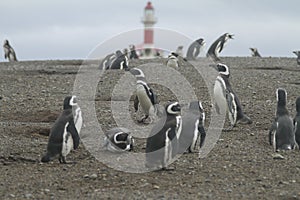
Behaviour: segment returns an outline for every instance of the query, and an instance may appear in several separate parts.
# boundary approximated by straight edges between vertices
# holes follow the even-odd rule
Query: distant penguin
[[[117,53],[115,54],[116,56],[115,60],[113,61],[110,67],[110,69],[123,69],[127,70],[128,68],[128,57],[125,55],[119,50],[115,52]]]
[[[230,131],[237,123],[247,124],[251,124],[253,122],[252,121],[248,116],[243,113],[241,104],[240,103],[238,96],[236,94],[233,90],[229,81],[229,77],[230,75],[228,66],[218,63],[216,67],[219,73],[215,82],[214,89],[214,94],[215,104],[216,110],[218,114],[226,114],[228,111],[228,115],[231,125]]]
[[[11,62],[14,61],[18,61],[16,55],[15,51],[14,50],[10,45],[8,40],[4,40],[4,44],[3,47],[5,55],[4,54],[5,59],[8,59],[10,63]]]
[[[132,68],[130,71],[135,77],[137,81],[136,84],[136,96],[134,102],[134,108],[136,113],[139,109],[139,104],[145,116],[140,120],[137,121],[141,123],[145,123],[148,118],[150,118],[150,124],[152,121],[156,114],[156,106],[158,103],[157,97],[155,93],[153,91],[148,85],[144,74],[142,70],[137,68]]]
[[[172,161],[177,154],[178,144],[178,139],[180,135],[182,127],[181,108],[178,102],[173,102],[167,104],[165,108],[166,117],[161,118],[154,126],[151,131],[151,135],[147,138],[146,145],[146,167],[153,170],[163,169],[167,169],[167,167]]]
[[[187,151],[188,153],[196,152],[196,145],[200,137],[200,141],[199,145],[200,149],[203,145],[205,140],[206,134],[204,127],[205,115],[204,110],[200,101],[193,101],[195,102],[190,102],[188,111],[182,118],[182,131],[180,135],[179,142],[178,153],[183,153]]]
[[[104,148],[109,151],[114,152],[120,152],[129,151],[133,150],[134,140],[130,134],[131,134],[129,130],[125,128],[119,127],[117,128],[113,128],[109,130],[105,133],[104,144]]]
[[[204,47],[205,43],[204,39],[202,38],[201,38],[197,40],[192,43],[189,47],[187,51],[186,59],[189,60],[195,60],[200,53],[201,49]]]
[[[300,150],[300,97],[298,97],[296,101],[296,114],[293,121],[295,133],[295,139],[298,145],[298,146]]]
[[[300,51],[293,51],[293,52],[297,57],[297,64],[300,65]]]
[[[289,115],[288,111],[286,107],[287,98],[287,94],[285,90],[281,88],[280,88],[276,90],[277,103],[277,107],[275,119],[270,129],[269,134],[269,141],[270,145],[273,145],[274,151],[283,150],[290,150],[295,148],[295,136],[293,122]]]
[[[130,45],[129,48],[130,49],[129,56],[130,54],[129,59],[131,60],[135,59],[139,59],[139,55],[138,57],[135,47],[135,45]]]
[[[261,57],[260,53],[258,52],[257,48],[248,48],[252,51],[251,52],[252,57]]]
[[[42,157],[41,162],[49,162],[58,155],[59,163],[66,163],[66,157],[72,149],[77,149],[79,145],[79,135],[75,126],[72,110],[73,105],[77,105],[72,96],[69,96],[64,99],[63,111],[62,113],[55,122],[50,131],[50,133],[47,148],[47,153]]]
[[[183,46],[178,46],[175,52],[177,55],[183,57]]]
[[[170,67],[176,68],[179,67],[178,60],[178,54],[173,52],[168,56],[167,61],[167,66]]]
[[[116,58],[116,56],[113,52],[112,54],[108,54],[105,58],[102,59],[99,65],[99,69],[101,70],[105,70],[109,69],[112,63]]]
[[[219,52],[220,54],[222,50],[223,50],[226,43],[229,39],[233,39],[233,37],[234,35],[227,33],[224,34],[217,39],[210,47],[207,53],[207,57],[211,57],[215,61],[220,61],[220,60],[218,56]]]

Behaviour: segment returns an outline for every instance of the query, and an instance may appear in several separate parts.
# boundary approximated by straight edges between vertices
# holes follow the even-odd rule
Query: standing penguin
[[[258,52],[257,48],[248,48],[252,51],[251,52],[252,57],[261,57],[260,53]]]
[[[293,52],[297,57],[297,64],[300,65],[300,51],[293,51]]]
[[[146,167],[150,169],[156,170],[161,169],[166,169],[169,164],[171,163],[172,159],[176,156],[178,147],[178,138],[180,137],[182,126],[181,112],[181,108],[178,102],[173,102],[167,104],[165,108],[166,116],[161,119],[153,128],[151,131],[151,135],[147,138],[146,147]]]
[[[178,54],[173,52],[168,56],[167,62],[167,66],[170,67],[177,68],[179,66],[178,61]]]
[[[129,71],[136,77],[137,82],[136,83],[136,96],[134,102],[134,108],[136,113],[139,109],[139,104],[145,116],[140,120],[137,121],[145,123],[148,118],[150,118],[150,124],[156,114],[156,106],[158,103],[157,97],[155,93],[153,91],[148,85],[146,81],[145,76],[142,70],[137,68],[133,68]]]
[[[112,54],[108,54],[105,58],[102,59],[99,65],[99,69],[101,70],[105,70],[109,69],[112,63],[116,58],[116,56],[113,52]]]
[[[186,59],[189,60],[195,60],[200,53],[201,49],[204,47],[205,43],[204,39],[202,38],[201,38],[197,40],[192,43],[189,47],[187,51]]]
[[[214,89],[214,94],[215,104],[216,110],[218,114],[226,114],[228,111],[228,116],[231,124],[231,128],[228,130],[230,130],[238,123],[246,124],[250,124],[253,122],[252,121],[248,116],[243,113],[241,104],[240,103],[238,96],[236,94],[233,90],[229,81],[229,77],[230,75],[228,66],[219,63],[216,67],[219,73],[215,82]]]
[[[48,162],[54,158],[58,155],[59,163],[66,163],[66,157],[72,149],[77,149],[79,145],[79,135],[75,126],[74,121],[72,110],[73,105],[76,105],[76,100],[71,96],[69,96],[64,99],[63,110],[61,114],[55,122],[51,129],[48,142],[47,149],[47,153],[42,157],[41,162]]]
[[[10,63],[11,62],[14,61],[18,61],[16,55],[15,51],[14,50],[10,45],[8,40],[4,40],[4,44],[3,47],[5,55],[4,54],[5,59],[8,59]]]
[[[130,58],[130,60],[134,59],[138,59],[139,57],[137,54],[136,50],[135,45],[131,45],[129,46],[130,52],[129,60]]]
[[[112,63],[110,67],[110,69],[123,69],[127,70],[128,68],[128,63],[129,65],[128,58],[128,57],[119,50],[117,51],[116,52],[116,57],[114,61]]]
[[[298,145],[298,146],[300,150],[300,97],[298,97],[296,101],[296,112],[297,112],[295,116],[293,121],[295,130],[295,139]]]
[[[128,129],[120,127],[116,127],[118,128],[113,128],[109,130],[105,133],[104,144],[104,148],[109,151],[114,152],[120,152],[129,151],[133,150],[134,141],[131,135],[130,136],[130,132]]]
[[[287,95],[286,91],[284,89],[280,88],[276,90],[277,103],[277,107],[275,119],[270,129],[269,134],[269,141],[270,145],[273,145],[274,151],[283,150],[290,150],[295,148],[295,136],[293,122],[289,115],[287,108],[286,110]]]
[[[229,39],[234,39],[233,37],[234,35],[227,33],[224,34],[217,39],[210,47],[207,53],[207,57],[210,57],[216,61],[220,61],[219,57],[218,56],[218,55],[223,49],[226,43]]]
[[[178,46],[175,52],[177,55],[183,57],[183,46]]]
[[[200,101],[193,101],[195,102],[190,102],[188,111],[182,118],[182,131],[180,135],[179,142],[178,153],[183,153],[187,151],[187,149],[189,153],[191,153],[196,151],[196,145],[199,138],[200,136],[200,145],[199,143],[200,149],[203,145],[205,140],[206,134],[204,127],[205,115],[204,110]]]

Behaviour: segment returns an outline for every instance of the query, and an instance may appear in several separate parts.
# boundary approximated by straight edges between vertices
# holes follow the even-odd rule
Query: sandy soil
[[[243,109],[254,122],[250,125],[239,125],[230,132],[223,132],[214,148],[205,158],[199,159],[197,154],[185,154],[172,164],[174,171],[163,171],[144,173],[127,173],[110,168],[92,156],[83,144],[66,158],[77,163],[64,165],[55,160],[51,163],[41,164],[39,160],[45,151],[50,127],[62,109],[62,102],[65,96],[72,93],[74,80],[82,61],[78,60],[70,61],[32,61],[13,63],[0,63],[0,124],[0,199],[7,199],[167,199],[300,199],[300,150],[279,153],[285,158],[281,160],[273,159],[272,147],[268,143],[268,130],[275,113],[276,103],[275,90],[279,87],[286,88],[288,95],[288,108],[292,117],[295,113],[295,100],[300,94],[300,67],[293,58],[222,58],[222,61],[231,67],[231,83],[242,101]],[[99,83],[95,100],[97,115],[99,122],[104,129],[113,128],[115,124],[110,109],[110,98],[113,87],[124,73],[123,71],[110,71],[105,74]],[[181,66],[179,71],[186,76],[194,89],[198,98],[202,101],[207,115],[206,128],[209,127],[211,102],[203,81],[189,66]],[[168,89],[157,84],[152,84],[162,104],[167,101],[175,98]],[[163,59],[144,61],[135,61],[130,64],[131,68],[147,62],[164,63]],[[145,147],[144,141],[137,139],[136,152],[143,152]],[[85,67],[97,68],[96,63]]]

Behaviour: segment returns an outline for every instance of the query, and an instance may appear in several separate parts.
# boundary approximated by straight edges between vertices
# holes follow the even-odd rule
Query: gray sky
[[[1,40],[8,39],[16,51],[19,60],[51,59],[79,59],[86,58],[93,49],[98,45],[121,33],[143,28],[141,19],[147,0],[89,0],[85,1],[77,0],[46,0],[42,1],[38,0],[1,0],[0,35]],[[228,42],[226,47],[220,55],[225,56],[250,56],[249,47],[257,47],[263,56],[294,56],[291,51],[300,49],[300,0],[279,1],[255,0],[248,1],[232,0],[187,0],[183,1],[165,0],[152,0],[158,22],[155,26],[164,29],[174,30],[192,39],[204,38],[206,42],[205,52],[212,42],[225,32],[234,33],[236,38]],[[174,47],[180,45],[174,39]],[[143,41],[142,34],[137,40]],[[2,51],[0,61],[4,60]],[[128,46],[119,46],[120,50]],[[130,44],[136,41],[125,41]],[[184,50],[188,49],[185,44]],[[155,41],[159,40],[155,36]]]

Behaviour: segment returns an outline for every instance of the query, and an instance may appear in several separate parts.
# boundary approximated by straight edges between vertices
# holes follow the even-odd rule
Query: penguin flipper
[[[201,149],[203,145],[206,137],[206,133],[204,127],[202,126],[198,126],[198,130],[200,134],[200,145],[199,143],[200,147]]]
[[[272,135],[273,137],[275,130],[276,132],[277,126],[276,120],[275,119],[271,126],[269,132],[269,143],[270,145],[274,145],[273,142],[273,138]]]
[[[74,150],[78,148],[80,140],[80,138],[77,130],[75,126],[75,124],[73,118],[69,121],[69,124],[67,128],[67,131],[70,132],[71,135],[73,140],[73,146]]]
[[[134,107],[136,113],[138,111],[139,101],[137,94],[134,100]]]

